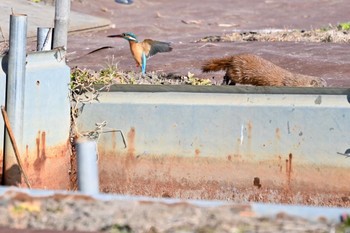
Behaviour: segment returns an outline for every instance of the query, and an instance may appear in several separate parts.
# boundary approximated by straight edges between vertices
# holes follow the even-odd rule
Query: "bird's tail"
[[[219,58],[213,59],[206,61],[202,67],[202,72],[209,72],[214,71],[225,70],[231,66],[232,66],[232,57],[226,57],[222,58]]]

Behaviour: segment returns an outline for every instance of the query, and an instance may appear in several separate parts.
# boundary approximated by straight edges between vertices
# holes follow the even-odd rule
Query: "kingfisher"
[[[107,37],[115,37],[122,38],[126,39],[129,43],[131,52],[134,58],[137,63],[137,65],[141,67],[142,74],[146,74],[146,69],[147,59],[151,57],[159,52],[168,52],[172,51],[172,48],[169,42],[166,42],[158,41],[150,39],[146,39],[141,42],[139,42],[135,34],[134,33],[126,32],[128,33],[124,33],[116,35],[110,35]]]

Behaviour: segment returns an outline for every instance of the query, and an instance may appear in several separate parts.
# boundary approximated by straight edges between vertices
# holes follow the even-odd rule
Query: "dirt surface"
[[[110,0],[101,0],[97,5],[95,1],[73,1],[72,10],[107,18],[113,22],[112,28],[100,31],[76,33],[69,36],[68,53],[69,65],[89,68],[96,70],[111,64],[118,63],[118,67],[123,70],[138,70],[130,53],[128,44],[125,40],[105,37],[109,35],[124,32],[133,32],[138,35],[140,40],[147,38],[171,42],[174,49],[171,53],[157,54],[148,63],[148,71],[158,71],[186,75],[189,71],[200,77],[222,77],[222,73],[202,74],[199,68],[205,59],[240,53],[251,53],[259,55],[290,71],[324,78],[330,86],[350,86],[350,59],[348,55],[349,43],[309,42],[259,42],[255,41],[243,42],[211,42],[193,43],[203,37],[229,34],[238,30],[248,31],[258,29],[305,29],[322,28],[327,26],[349,21],[348,9],[346,0],[311,0],[306,2],[299,0],[291,2],[286,0],[272,0],[260,1],[256,0],[244,1],[238,1],[224,0],[219,3],[207,0],[199,1],[185,1],[137,0],[131,5],[118,4]],[[103,46],[114,46],[114,48],[100,51],[90,55],[85,55],[90,51]]]
[[[0,197],[0,226],[21,229],[40,229],[74,231],[94,231],[120,233],[142,232],[151,233],[165,232],[170,233],[211,233],[218,232],[222,233],[229,232],[325,232],[333,232],[341,227],[338,222],[328,220],[321,215],[316,219],[308,220],[281,212],[267,216],[259,216],[249,204],[231,205],[196,205],[185,202],[160,202],[136,200],[109,200],[103,201],[80,195],[66,195],[58,194],[46,197],[34,197],[18,192],[9,191]]]

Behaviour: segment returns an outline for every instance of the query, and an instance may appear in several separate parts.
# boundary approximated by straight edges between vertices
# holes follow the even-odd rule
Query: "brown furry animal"
[[[321,78],[299,74],[290,72],[258,56],[250,54],[240,54],[228,57],[209,60],[202,67],[202,71],[205,72],[224,70],[226,71],[224,78],[223,84],[228,84],[235,85],[236,83],[243,84],[248,84],[258,86],[278,86],[301,87],[323,87],[327,86],[326,82]]]

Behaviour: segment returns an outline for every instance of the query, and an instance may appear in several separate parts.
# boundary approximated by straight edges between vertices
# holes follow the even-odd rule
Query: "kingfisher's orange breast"
[[[140,67],[142,64],[142,55],[143,49],[141,45],[140,44],[133,41],[131,41],[129,42],[130,46],[130,49],[133,56],[135,60],[138,64]]]

